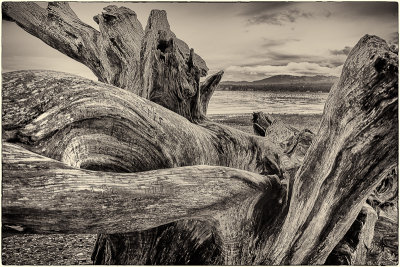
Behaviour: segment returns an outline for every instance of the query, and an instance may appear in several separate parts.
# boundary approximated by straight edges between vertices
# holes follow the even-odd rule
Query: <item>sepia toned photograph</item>
[[[394,266],[399,264],[398,160],[399,150],[398,100],[398,60],[399,32],[398,1],[328,1],[316,2],[282,1],[218,2],[196,1],[84,1],[62,2],[2,1],[1,94],[2,98],[1,261],[3,265],[174,265],[274,266],[319,265]]]

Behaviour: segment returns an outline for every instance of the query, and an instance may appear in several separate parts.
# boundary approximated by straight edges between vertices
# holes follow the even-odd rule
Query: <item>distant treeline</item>
[[[325,92],[329,92],[333,84],[331,83],[324,83],[322,84],[262,84],[258,85],[252,84],[247,85],[245,84],[240,84],[236,85],[232,84],[220,84],[217,90],[228,91],[287,91],[318,92],[320,91]]]

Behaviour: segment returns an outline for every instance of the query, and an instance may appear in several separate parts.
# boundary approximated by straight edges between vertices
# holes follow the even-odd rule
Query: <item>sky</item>
[[[392,43],[398,43],[398,2],[283,2],[275,1],[273,2],[213,2],[185,2],[150,2],[146,3],[118,2],[71,2],[70,6],[82,21],[97,29],[97,25],[93,20],[93,16],[101,13],[103,8],[110,4],[129,7],[136,13],[144,29],[151,9],[166,9],[171,29],[178,38],[182,39],[205,60],[209,68],[209,75],[224,69],[224,81],[252,81],[280,74],[297,75],[328,75],[339,76],[347,55],[362,36],[366,34],[376,35]],[[88,68],[48,46],[38,39],[27,33],[14,23],[2,20],[2,72],[26,69],[47,69],[67,72],[97,80]],[[42,7],[46,6],[46,2],[39,2]]]

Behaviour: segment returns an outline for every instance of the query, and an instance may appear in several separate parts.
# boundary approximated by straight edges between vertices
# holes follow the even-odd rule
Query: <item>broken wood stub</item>
[[[100,81],[128,90],[153,101],[185,117],[194,123],[204,120],[209,99],[216,88],[224,72],[219,72],[210,77],[207,82],[200,84],[200,77],[207,76],[208,68],[203,59],[198,55],[183,41],[177,38],[170,28],[165,10],[151,10],[145,31],[137,18],[136,13],[128,8],[112,5],[105,7],[102,14],[96,15],[93,19],[99,26],[99,31],[80,21],[67,2],[50,2],[46,10],[34,3],[21,2],[4,2],[2,5],[3,17],[16,23],[27,32],[39,38],[47,44],[68,56],[89,67]]]

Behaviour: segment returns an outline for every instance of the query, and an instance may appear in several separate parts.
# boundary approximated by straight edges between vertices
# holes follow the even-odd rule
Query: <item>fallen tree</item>
[[[26,225],[34,232],[66,232],[74,230],[74,215],[62,217],[63,225],[48,223],[45,231],[28,223],[39,214],[45,217],[57,205],[71,211],[71,198],[76,198],[75,209],[85,206],[86,195],[65,190],[66,197],[58,198],[47,193],[59,183],[61,188],[80,187],[80,179],[83,191],[88,185],[99,186],[106,183],[105,195],[86,190],[100,202],[109,203],[109,208],[119,210],[125,201],[118,205],[110,204],[113,195],[121,197],[138,194],[122,182],[143,179],[151,183],[156,177],[173,182],[168,184],[179,191],[179,173],[191,181],[205,168],[212,173],[198,176],[205,189],[208,183],[217,183],[221,176],[226,178],[223,184],[238,188],[237,195],[223,186],[215,197],[206,201],[207,195],[191,198],[187,205],[198,205],[198,211],[173,212],[169,209],[161,209],[162,199],[155,202],[150,198],[158,190],[142,193],[145,200],[142,205],[157,212],[142,219],[150,227],[174,221],[178,222],[127,235],[100,235],[95,251],[96,263],[149,263],[198,262],[236,264],[322,264],[349,229],[370,194],[385,177],[385,171],[397,163],[397,153],[392,148],[397,142],[397,55],[391,52],[383,40],[372,36],[364,36],[350,54],[339,82],[332,88],[318,133],[308,151],[296,176],[289,179],[288,193],[279,181],[287,175],[289,156],[266,137],[258,137],[207,121],[198,125],[192,124],[184,118],[130,92],[70,75],[52,72],[30,71],[3,74],[3,138],[14,145],[5,144],[3,183],[3,223]],[[132,172],[197,164],[218,165],[214,167],[191,167],[134,174],[104,174],[73,169],[62,164],[83,169]],[[124,218],[116,225],[104,219],[117,229],[136,229],[133,222]],[[102,230],[110,233],[116,232],[98,223],[80,230],[88,232]],[[37,205],[36,209],[26,206],[35,195],[42,195],[44,205]],[[253,171],[253,176],[236,169],[222,175],[224,168],[218,166],[226,166]],[[179,254],[176,241],[183,237],[193,237],[184,240],[185,251]],[[185,210],[178,195],[171,194],[173,205]],[[32,168],[48,170],[40,179],[32,173]],[[94,207],[93,215],[102,216],[112,212],[100,212],[101,207]],[[270,186],[251,186],[256,181],[269,181]],[[62,178],[70,172],[83,178]],[[216,210],[213,217],[206,216],[199,220],[199,214],[209,214]],[[141,197],[133,198],[132,206],[140,203]],[[210,257],[206,260],[198,255],[201,251]],[[265,179],[257,173],[277,176]],[[187,187],[182,187],[183,197],[188,195]],[[208,190],[192,192],[198,195],[205,194]],[[170,245],[161,249],[167,237]],[[133,216],[143,214],[132,210]],[[229,222],[234,225],[225,225],[220,221]],[[207,204],[195,201],[198,197]],[[130,246],[139,243],[141,248]]]
[[[282,176],[277,160],[284,155],[282,150],[267,139],[247,134],[238,130],[208,121],[204,122],[200,125],[194,124],[175,113],[125,90],[98,82],[92,81],[69,74],[47,71],[18,71],[4,74],[3,91],[3,137],[7,141],[24,143],[31,151],[66,163],[73,167],[95,170],[106,170],[124,172],[134,172],[201,164],[234,167],[263,174],[276,174]]]
[[[165,12],[153,11],[144,32],[134,12],[126,8],[109,7],[94,19],[99,25],[100,32],[81,22],[66,3],[50,3],[46,11],[33,3],[9,3],[3,3],[3,17],[13,21],[51,46],[87,65],[101,81],[121,87],[125,90],[62,73],[39,71],[14,72],[3,75],[3,137],[5,144],[3,183],[3,223],[25,225],[26,230],[38,233],[79,231],[109,233],[99,235],[93,254],[94,263],[108,264],[322,264],[350,229],[366,200],[386,176],[387,170],[397,163],[397,153],[392,147],[398,145],[397,114],[398,58],[381,38],[364,36],[350,54],[339,81],[331,90],[319,131],[306,154],[302,141],[309,145],[309,133],[284,134],[286,126],[263,128],[265,137],[257,137],[207,120],[205,116],[209,100],[223,73],[219,72],[201,84],[198,79],[206,74],[207,68],[201,59],[170,31]],[[58,212],[69,214],[51,222],[47,216]],[[107,203],[91,210],[87,203]],[[132,188],[124,183],[120,177],[141,188]],[[63,194],[61,198],[54,197],[52,188]],[[43,174],[38,179],[32,168]],[[128,207],[141,206],[145,212]],[[83,221],[81,229],[75,225],[77,221]],[[37,226],[46,219],[45,228]],[[161,202],[163,193],[169,202]],[[141,172],[134,174],[119,174],[123,172]],[[152,102],[158,103],[175,112],[170,111]],[[200,164],[215,167],[195,167]],[[210,189],[216,196],[210,197]],[[145,181],[138,185],[137,179]]]

